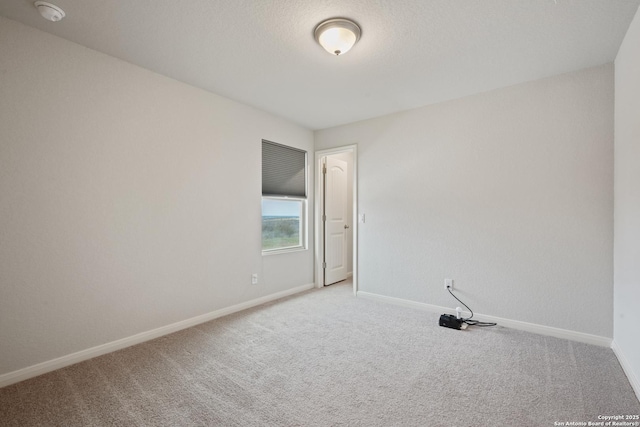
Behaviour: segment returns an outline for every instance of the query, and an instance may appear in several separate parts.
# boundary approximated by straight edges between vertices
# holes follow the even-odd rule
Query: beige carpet
[[[353,297],[350,286],[338,285],[316,290],[230,316],[0,389],[0,426],[334,426],[553,426],[555,421],[598,421],[598,415],[640,414],[640,406],[612,350],[498,327],[458,331],[437,327],[437,315]]]

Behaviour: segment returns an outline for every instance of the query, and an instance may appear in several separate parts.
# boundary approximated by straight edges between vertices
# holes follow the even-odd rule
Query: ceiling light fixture
[[[43,18],[53,22],[58,22],[66,16],[65,12],[57,6],[50,3],[45,2],[41,1],[36,1],[34,4]]]
[[[316,41],[326,50],[330,53],[337,56],[348,52],[360,38],[361,30],[359,26],[354,22],[350,20],[342,18],[335,18],[321,22],[315,29],[314,34]]]

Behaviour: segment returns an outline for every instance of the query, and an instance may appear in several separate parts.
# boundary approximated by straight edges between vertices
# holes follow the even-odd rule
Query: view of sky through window
[[[276,200],[262,199],[262,216],[273,217],[300,217],[300,201],[296,200]]]

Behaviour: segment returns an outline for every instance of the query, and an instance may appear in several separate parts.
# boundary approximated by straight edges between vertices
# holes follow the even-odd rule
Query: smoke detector
[[[47,2],[41,1],[36,1],[34,4],[38,10],[42,17],[50,21],[55,22],[59,21],[66,16],[65,12],[57,6]]]

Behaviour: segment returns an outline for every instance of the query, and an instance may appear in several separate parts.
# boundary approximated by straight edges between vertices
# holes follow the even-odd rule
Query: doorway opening
[[[316,151],[315,156],[316,171],[315,212],[315,246],[316,287],[322,287],[352,278],[354,296],[358,289],[357,258],[357,235],[358,230],[357,217],[357,145],[350,145],[326,150]]]

